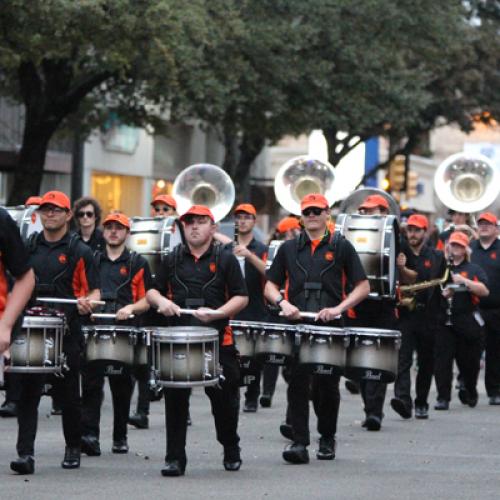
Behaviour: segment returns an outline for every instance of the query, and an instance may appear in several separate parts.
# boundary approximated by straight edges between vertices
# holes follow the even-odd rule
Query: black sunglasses
[[[90,211],[80,211],[76,214],[78,218],[82,218],[85,216],[89,218],[91,218],[95,216],[94,212]]]
[[[154,207],[154,209],[157,213],[162,212],[166,212],[173,209],[174,208],[167,205],[166,206],[158,207]]]
[[[302,215],[306,216],[310,216],[312,214],[316,215],[314,216],[319,216],[323,211],[324,209],[317,207],[310,207],[308,208],[307,208],[302,211]]]

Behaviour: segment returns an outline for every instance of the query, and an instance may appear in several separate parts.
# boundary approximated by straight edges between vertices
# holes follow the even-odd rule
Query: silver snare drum
[[[241,359],[254,358],[255,354],[256,335],[261,323],[248,321],[231,320],[230,325],[232,329],[235,346],[239,353]]]
[[[216,385],[219,381],[220,370],[219,365],[219,335],[216,329],[206,327],[179,326],[173,327],[157,328],[152,334],[151,343],[152,367],[157,385],[174,388],[184,388]]]
[[[134,349],[137,342],[137,330],[129,326],[121,325],[93,325],[82,327],[86,341],[86,357],[87,363],[99,362],[124,365],[131,366],[134,361]]]
[[[387,383],[394,382],[396,378],[398,365],[398,357],[401,340],[401,335],[400,331],[366,328],[349,328],[351,335],[351,342],[347,354],[345,377],[355,380],[373,380]]]
[[[156,327],[146,327],[137,331],[137,341],[134,347],[134,360],[133,362],[134,366],[145,366],[149,364],[149,357],[148,352],[150,349],[151,341],[150,341],[152,332]]]
[[[269,323],[259,323],[255,322],[255,327],[257,335],[256,336],[255,355],[266,363],[271,364],[283,365],[287,359],[293,356],[295,340],[295,334],[297,331],[297,327],[293,325]]]
[[[299,363],[311,366],[313,373],[321,375],[342,374],[346,364],[347,349],[349,345],[349,334],[345,329],[322,326],[324,327],[312,325],[301,325],[299,330],[301,335],[301,340],[299,354]]]
[[[54,316],[25,316],[23,319],[22,329],[20,334],[16,336],[10,348],[11,356],[11,364],[9,368],[9,372],[14,373],[61,373],[64,365],[64,356],[62,350],[65,327],[64,317]]]

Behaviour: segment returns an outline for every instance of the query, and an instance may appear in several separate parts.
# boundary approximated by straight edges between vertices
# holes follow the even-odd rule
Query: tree
[[[94,124],[112,109],[118,109],[127,121],[143,124],[162,116],[169,98],[176,88],[178,65],[173,53],[183,53],[187,58],[195,46],[193,42],[202,39],[206,31],[204,27],[204,0],[194,0],[187,4],[179,0],[88,0],[76,2],[72,0],[3,0],[0,12],[1,37],[0,42],[0,93],[25,105],[25,123],[18,165],[15,171],[13,188],[8,200],[10,204],[22,202],[30,195],[39,191],[48,144],[56,131],[80,109],[79,120],[89,125]],[[148,79],[163,82],[164,92],[160,95],[151,93]]]

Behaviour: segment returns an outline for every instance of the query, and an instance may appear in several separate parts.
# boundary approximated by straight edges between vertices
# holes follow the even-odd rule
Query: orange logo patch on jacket
[[[64,264],[68,263],[67,262],[67,256],[64,254],[60,254],[58,257],[58,259],[59,263]]]
[[[465,278],[469,277],[468,276],[468,275],[466,271],[462,271],[461,273],[460,271],[460,275],[464,277]]]
[[[217,272],[216,271],[216,264],[213,262],[212,261],[209,265],[209,270],[213,273]]]
[[[490,258],[494,260],[496,260],[497,256],[496,252],[491,252],[490,254]]]
[[[325,258],[326,260],[331,262],[332,260],[333,262],[334,256],[333,252],[329,251],[325,253]]]
[[[119,271],[121,276],[127,276],[128,274],[128,270],[126,266],[121,266]]]
[[[425,260],[424,263],[424,267],[427,268],[431,268],[431,261],[429,260]]]

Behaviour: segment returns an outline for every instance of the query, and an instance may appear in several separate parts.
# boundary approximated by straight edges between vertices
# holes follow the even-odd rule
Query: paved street
[[[234,499],[377,499],[498,499],[500,495],[500,407],[488,406],[482,383],[479,405],[474,409],[462,406],[455,396],[449,412],[432,412],[428,421],[401,420],[386,403],[386,418],[381,432],[368,432],[360,427],[362,415],[360,397],[348,394],[342,386],[342,402],[339,423],[337,457],[335,461],[317,461],[314,454],[315,442],[311,447],[311,464],[298,466],[284,463],[280,454],[286,442],[277,431],[285,409],[285,386],[281,381],[271,409],[259,409],[257,414],[241,414],[240,425],[243,465],[238,473],[225,472],[222,466],[222,449],[215,440],[213,424],[208,401],[202,390],[196,390],[192,398],[193,425],[188,434],[188,466],[185,477],[164,479],[160,474],[164,456],[163,403],[152,403],[151,428],[146,431],[131,428],[129,434],[130,454],[114,456],[111,452],[111,417],[110,398],[107,394],[103,412],[101,438],[102,456],[95,458],[83,457],[81,470],[63,471],[59,465],[63,452],[63,440],[59,417],[48,417],[49,398],[42,399],[36,448],[36,474],[32,476],[16,476],[9,471],[9,460],[15,456],[16,421],[12,419],[0,419],[0,498],[25,499],[87,498],[126,499],[158,498],[187,499],[201,498]],[[312,429],[316,419],[311,416]]]

